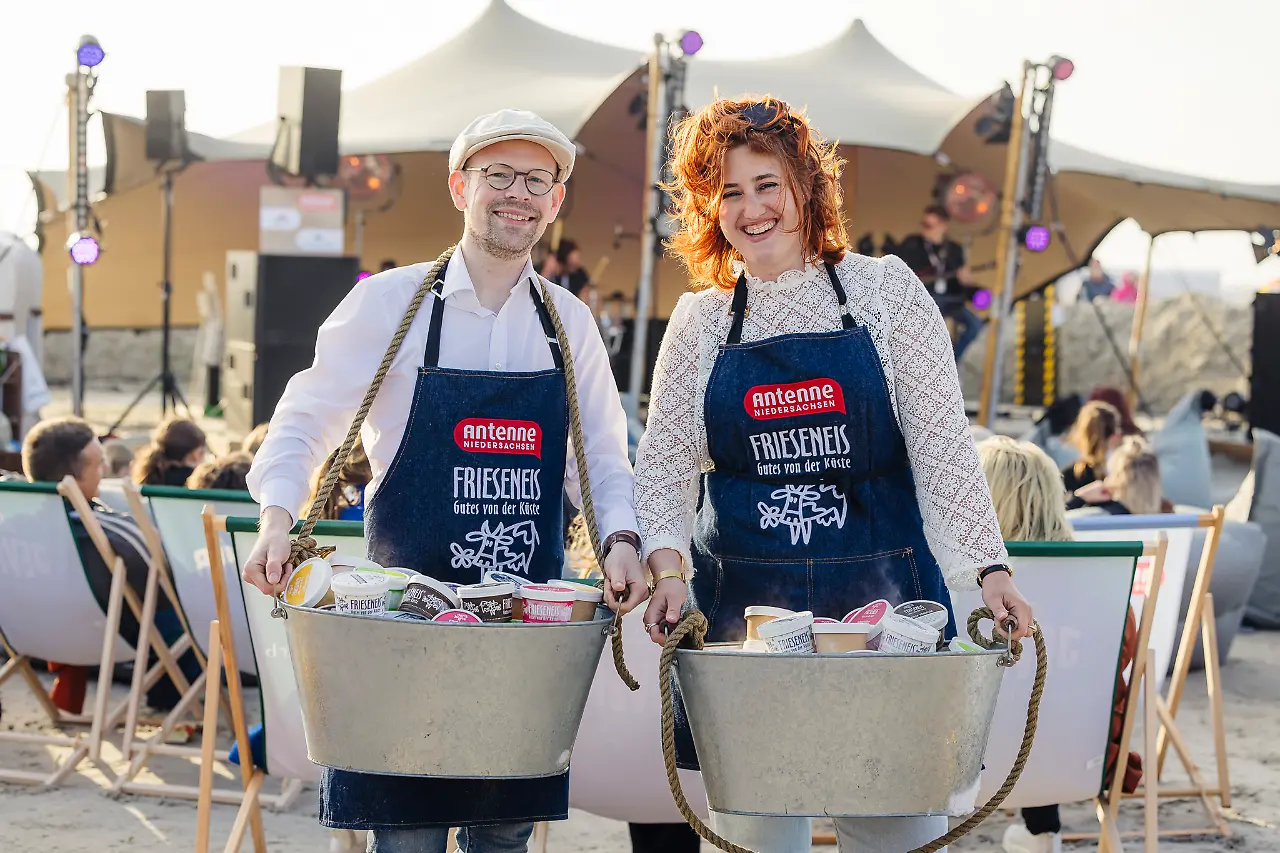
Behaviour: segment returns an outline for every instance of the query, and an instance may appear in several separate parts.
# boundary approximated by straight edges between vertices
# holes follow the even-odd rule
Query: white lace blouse
[[[951,590],[976,589],[978,570],[1008,560],[988,489],[971,437],[948,334],[937,307],[919,279],[896,257],[876,259],[850,253],[836,266],[853,317],[869,331],[881,361],[914,476],[926,539]],[[669,547],[681,553],[687,573],[691,573],[690,546],[700,471],[709,466],[703,411],[704,393],[718,350],[729,332],[732,292],[711,288],[685,294],[674,309],[655,366],[647,429],[639,444],[635,476],[635,507],[646,560],[653,551]],[[807,269],[787,271],[774,283],[748,276],[749,308],[741,336],[744,343],[784,334],[840,330],[839,304],[823,266],[809,265]]]

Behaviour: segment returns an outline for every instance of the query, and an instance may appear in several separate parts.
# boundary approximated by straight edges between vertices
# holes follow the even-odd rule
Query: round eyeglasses
[[[491,187],[497,190],[504,190],[510,188],[518,177],[523,177],[527,191],[533,196],[542,196],[549,192],[557,181],[553,173],[544,169],[534,169],[521,172],[506,164],[496,163],[480,168],[465,168],[460,171],[467,172],[480,172]]]

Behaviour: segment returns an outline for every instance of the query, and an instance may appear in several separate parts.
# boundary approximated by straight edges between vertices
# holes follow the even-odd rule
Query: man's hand
[[[686,584],[678,578],[667,577],[657,583],[644,617],[645,628],[653,642],[659,645],[664,645],[666,640],[664,629],[675,625],[679,620],[680,614],[687,592]]]
[[[625,615],[644,601],[648,595],[648,589],[637,551],[627,542],[616,542],[606,556],[602,569],[606,579],[604,587],[604,602],[610,609]]]
[[[289,533],[293,525],[293,520],[287,511],[281,507],[273,506],[265,509],[260,519],[258,539],[242,571],[243,580],[253,585],[266,595],[273,595],[282,590],[293,567],[287,563],[290,551]]]

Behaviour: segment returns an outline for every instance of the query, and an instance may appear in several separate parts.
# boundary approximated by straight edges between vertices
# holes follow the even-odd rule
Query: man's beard
[[[472,222],[471,217],[467,217],[465,228],[484,252],[495,258],[506,260],[514,260],[528,256],[541,235],[541,229],[536,227],[541,215],[537,210],[512,205],[508,202],[495,202],[484,211],[482,223]],[[534,227],[526,233],[516,233],[504,232],[500,226],[496,226],[491,218],[494,210],[500,208],[514,209],[534,217]]]

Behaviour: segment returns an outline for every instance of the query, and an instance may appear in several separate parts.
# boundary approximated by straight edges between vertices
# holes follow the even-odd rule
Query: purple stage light
[[[92,68],[101,63],[105,57],[105,52],[93,36],[83,36],[77,51],[77,58],[80,66]]]
[[[691,30],[683,32],[679,40],[679,45],[683,54],[688,55],[694,55],[703,47],[704,43],[702,38],[698,32]]]
[[[367,278],[371,277],[372,273],[366,270],[360,270],[357,276],[357,282],[361,281]]]
[[[992,294],[989,290],[983,289],[976,291],[972,299],[973,307],[978,310],[986,310],[992,305]]]
[[[1025,229],[1024,236],[1024,244],[1027,249],[1034,252],[1043,252],[1049,247],[1051,240],[1051,235],[1050,231],[1047,227],[1040,225],[1034,225]]]
[[[91,236],[82,236],[74,240],[68,249],[73,262],[79,265],[92,265],[98,260],[100,253],[100,244]]]
[[[1058,81],[1065,81],[1074,73],[1074,64],[1071,60],[1061,57],[1055,57],[1050,59],[1051,65],[1051,69],[1053,78]]]

